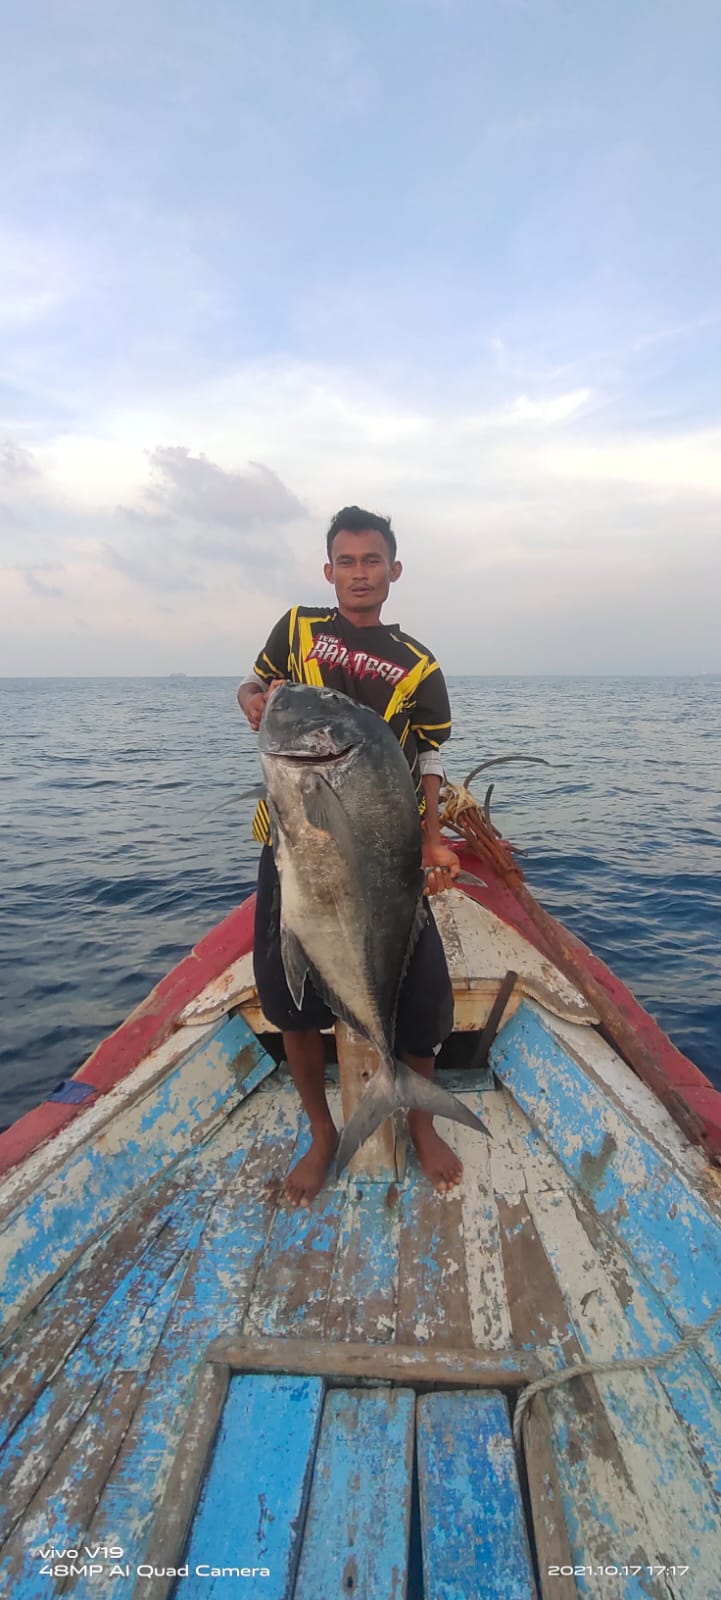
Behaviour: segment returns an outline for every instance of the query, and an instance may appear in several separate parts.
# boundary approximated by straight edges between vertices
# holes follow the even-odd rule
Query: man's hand
[[[267,690],[261,689],[257,684],[247,683],[240,686],[237,695],[239,706],[244,713],[252,729],[257,732],[261,722],[267,700],[275,688],[286,680],[282,679],[274,679]]]
[[[461,871],[460,863],[454,851],[442,840],[431,841],[424,835],[422,849],[422,867],[429,869],[426,883],[423,894],[432,895],[448,888]]]

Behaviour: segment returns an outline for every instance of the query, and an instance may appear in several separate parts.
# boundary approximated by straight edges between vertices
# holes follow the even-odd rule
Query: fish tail
[[[422,1075],[400,1060],[395,1061],[395,1078],[398,1095],[398,1104],[405,1109],[426,1111],[433,1115],[459,1122],[491,1137],[490,1131],[480,1119],[458,1097]]]
[[[339,1176],[356,1151],[386,1119],[399,1109],[428,1111],[431,1115],[457,1121],[491,1137],[490,1131],[477,1116],[454,1095],[412,1069],[398,1059],[394,1064],[393,1074],[382,1064],[371,1080],[358,1106],[343,1131],[336,1156],[336,1171]]]
[[[376,1130],[385,1121],[401,1106],[393,1076],[386,1064],[381,1064],[369,1083],[358,1106],[343,1130],[336,1154],[336,1173],[340,1175],[356,1151]]]

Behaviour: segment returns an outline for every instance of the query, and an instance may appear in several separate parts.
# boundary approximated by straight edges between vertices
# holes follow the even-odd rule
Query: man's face
[[[391,583],[396,581],[402,570],[400,561],[391,561],[389,550],[381,533],[374,528],[357,532],[341,531],[335,536],[332,546],[332,561],[324,564],[325,577],[334,585],[339,605],[357,612],[377,610],[387,597]]]

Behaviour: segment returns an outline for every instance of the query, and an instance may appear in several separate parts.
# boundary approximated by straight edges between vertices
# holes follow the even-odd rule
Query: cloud
[[[591,388],[583,388],[565,394],[541,400],[531,400],[525,393],[513,401],[506,411],[505,420],[509,423],[536,423],[550,425],[567,421],[582,410],[591,398],[592,392]]]
[[[195,522],[232,528],[239,532],[256,529],[260,525],[281,526],[307,514],[304,506],[271,469],[257,462],[249,462],[247,471],[228,471],[202,454],[194,457],[185,446],[158,447],[149,455],[156,481],[148,491],[148,498],[175,516]]]
[[[65,572],[63,563],[47,562],[33,566],[16,566],[15,571],[23,578],[28,589],[32,594],[44,598],[58,598],[63,596],[64,592],[59,586],[45,582],[41,574],[49,572]]]
[[[178,560],[183,561],[183,551],[176,547],[171,548],[167,542],[148,545],[147,540],[143,549],[134,550],[129,553],[118,550],[112,543],[104,542],[101,546],[101,556],[105,564],[125,578],[148,590],[163,593],[170,591],[200,591],[204,586],[198,575],[189,570],[178,570]]]
[[[39,468],[34,457],[30,451],[11,441],[7,441],[0,445],[0,477],[7,482],[15,483],[21,480],[39,476]]]
[[[294,558],[285,536],[288,525],[308,516],[305,506],[274,472],[262,463],[250,461],[244,471],[223,467],[202,452],[194,456],[186,446],[166,446],[147,452],[154,479],[144,490],[139,505],[117,507],[126,522],[143,531],[140,544],[119,550],[112,540],[103,546],[103,559],[123,576],[152,590],[203,588],[198,574],[207,565],[226,567],[236,580],[239,574],[275,591],[279,566],[287,573],[293,570]]]

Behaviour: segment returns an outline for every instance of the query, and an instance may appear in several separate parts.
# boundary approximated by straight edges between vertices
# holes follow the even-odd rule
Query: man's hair
[[[370,529],[376,529],[382,536],[388,549],[391,561],[395,561],[397,548],[395,535],[391,527],[390,518],[385,518],[354,505],[344,508],[335,515],[330,524],[327,535],[327,547],[328,559],[332,563],[332,548],[333,540],[340,531],[360,532]]]

